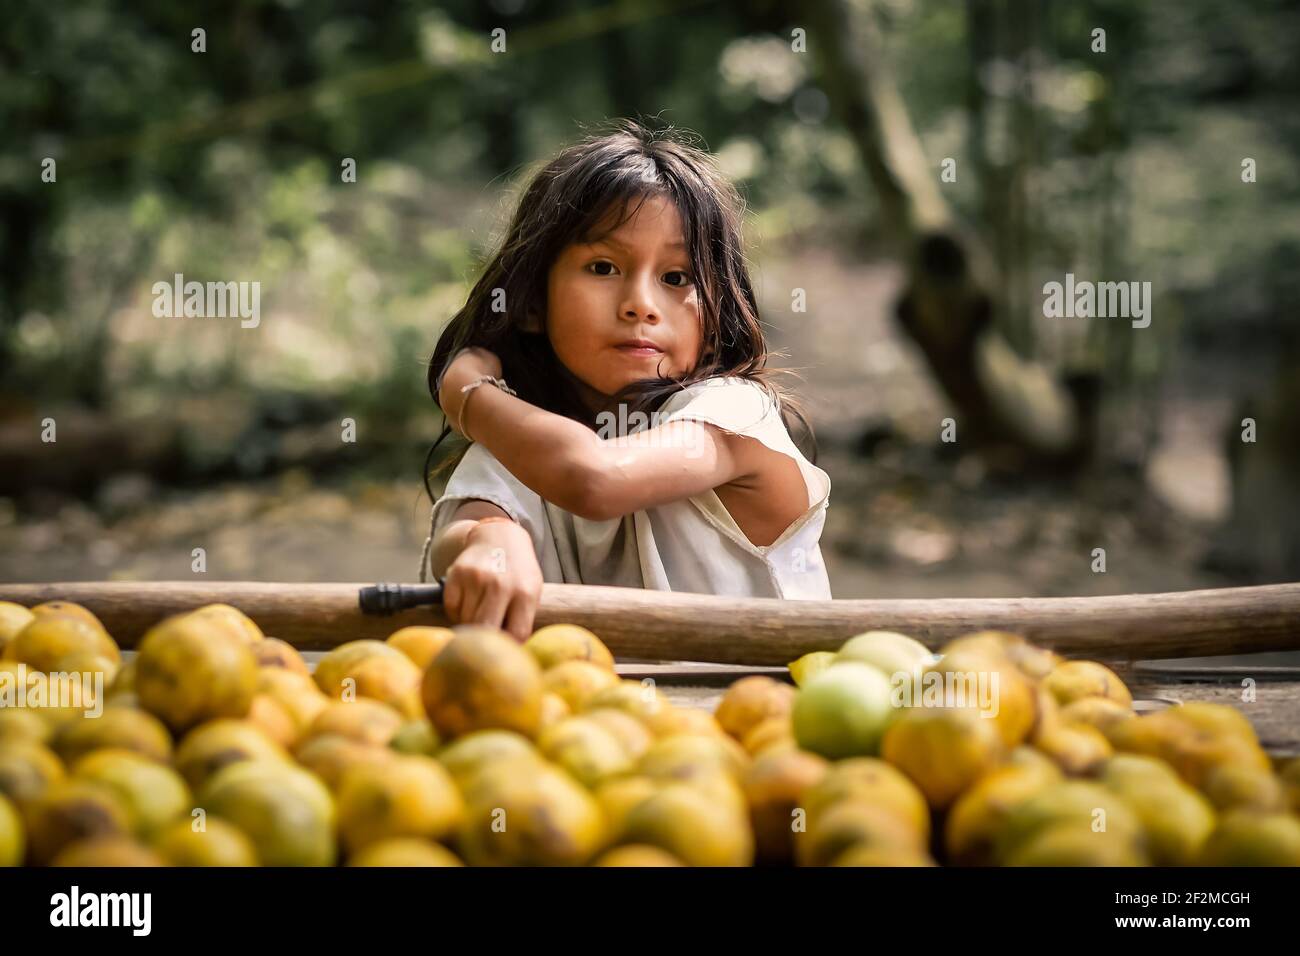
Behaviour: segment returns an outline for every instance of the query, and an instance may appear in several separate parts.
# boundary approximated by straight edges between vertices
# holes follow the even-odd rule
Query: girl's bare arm
[[[465,423],[474,441],[482,443],[521,483],[566,511],[591,520],[603,520],[699,494],[749,475],[754,467],[746,454],[737,454],[739,439],[708,425],[691,421],[674,422],[622,438],[603,439],[582,424],[534,406],[487,384],[470,393]],[[451,418],[457,421],[458,405]]]

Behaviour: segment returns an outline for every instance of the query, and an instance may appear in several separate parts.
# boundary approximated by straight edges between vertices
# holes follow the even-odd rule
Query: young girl
[[[444,602],[450,620],[498,625],[523,640],[530,634],[543,581],[784,598],[830,598],[829,586],[818,543],[829,498],[830,479],[793,443],[782,413],[786,400],[775,384],[740,239],[741,199],[705,154],[675,136],[625,121],[610,135],[591,137],[564,150],[531,179],[502,245],[438,342],[429,367],[430,388],[448,423],[438,443],[453,429],[471,442],[434,506],[419,575],[445,577]]]

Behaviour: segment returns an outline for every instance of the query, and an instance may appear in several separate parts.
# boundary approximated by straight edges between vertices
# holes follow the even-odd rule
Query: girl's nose
[[[659,310],[654,299],[652,281],[642,277],[632,276],[625,285],[624,298],[620,311],[621,316],[629,320],[659,321]]]

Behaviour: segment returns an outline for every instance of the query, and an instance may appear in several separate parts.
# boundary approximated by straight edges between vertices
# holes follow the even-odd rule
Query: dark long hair
[[[503,377],[523,400],[596,429],[597,415],[583,402],[572,377],[556,357],[545,332],[548,275],[552,265],[569,243],[594,241],[594,230],[610,210],[625,210],[609,231],[628,221],[646,198],[659,195],[675,203],[683,222],[692,275],[699,293],[702,340],[700,364],[682,377],[646,379],[631,383],[607,401],[606,408],[653,413],[673,394],[697,382],[724,375],[745,378],[762,385],[785,414],[791,412],[801,425],[804,453],[816,462],[816,439],[801,408],[774,379],[788,371],[765,368],[769,356],[741,242],[744,202],[707,153],[695,147],[686,134],[670,128],[655,131],[626,118],[567,147],[534,174],[524,191],[499,248],[487,264],[467,300],[441,333],[428,367],[428,388],[437,404],[440,374],[460,348],[485,347],[500,357]],[[429,468],[439,444],[453,432],[446,423],[424,462],[424,486],[433,502]],[[524,324],[531,313],[543,331],[528,331]],[[436,470],[459,462],[463,449]],[[504,300],[506,311],[493,311],[493,303]]]

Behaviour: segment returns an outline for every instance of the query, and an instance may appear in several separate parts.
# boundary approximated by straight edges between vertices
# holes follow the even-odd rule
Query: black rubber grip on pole
[[[362,613],[371,615],[388,616],[412,608],[429,605],[441,605],[443,601],[443,580],[439,579],[436,584],[418,585],[403,585],[392,583],[382,583],[361,588],[359,592],[359,603]]]

